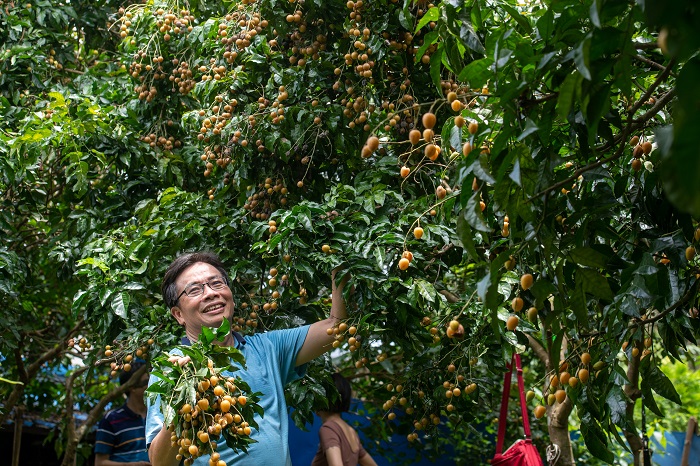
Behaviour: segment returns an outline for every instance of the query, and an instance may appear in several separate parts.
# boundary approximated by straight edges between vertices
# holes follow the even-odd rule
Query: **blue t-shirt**
[[[145,421],[141,416],[130,410],[124,403],[124,405],[107,413],[100,422],[96,433],[95,454],[109,454],[109,460],[117,462],[126,462],[148,461],[145,436]]]
[[[254,415],[260,429],[253,429],[251,437],[257,441],[249,446],[247,454],[242,452],[235,453],[221,440],[217,450],[228,466],[251,465],[275,466],[280,465],[291,466],[288,441],[288,416],[284,393],[285,385],[305,375],[306,365],[295,367],[296,358],[306,338],[309,325],[296,328],[266,332],[245,337],[245,344],[236,338],[236,346],[245,357],[246,369],[240,369],[234,372],[223,372],[224,376],[233,375],[245,381],[253,392],[261,392],[260,406],[264,409],[264,417]],[[147,399],[148,411],[146,426],[146,441],[148,446],[163,427],[163,418],[160,408],[159,398],[153,405]],[[209,466],[209,455],[204,455],[195,461],[194,466]],[[152,374],[150,383],[158,380]]]

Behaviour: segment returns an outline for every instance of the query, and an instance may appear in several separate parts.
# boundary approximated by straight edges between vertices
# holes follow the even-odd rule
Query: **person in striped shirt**
[[[144,396],[149,377],[148,372],[144,372],[138,385],[127,392],[127,401],[120,407],[109,411],[100,422],[96,433],[95,454],[95,466],[150,466],[145,439],[145,418],[147,410],[145,403]],[[135,363],[130,372],[122,372],[119,379],[121,385],[127,383],[133,374],[143,363]]]

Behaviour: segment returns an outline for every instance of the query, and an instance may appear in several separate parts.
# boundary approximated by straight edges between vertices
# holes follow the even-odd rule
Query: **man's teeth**
[[[218,304],[213,306],[205,308],[204,312],[206,313],[209,312],[218,310],[224,307],[222,304]]]

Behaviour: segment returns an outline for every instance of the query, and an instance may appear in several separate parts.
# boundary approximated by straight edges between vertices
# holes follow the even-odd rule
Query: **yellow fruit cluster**
[[[210,465],[225,466],[216,450],[218,445],[216,441],[226,431],[227,437],[248,437],[252,432],[252,428],[243,415],[242,408],[246,406],[248,399],[237,387],[235,378],[231,377],[223,379],[210,368],[215,374],[208,377],[201,378],[196,384],[196,404],[184,403],[178,411],[179,416],[177,425],[171,437],[171,445],[179,447],[177,459],[187,465],[193,464],[194,460],[206,454],[210,454]]]

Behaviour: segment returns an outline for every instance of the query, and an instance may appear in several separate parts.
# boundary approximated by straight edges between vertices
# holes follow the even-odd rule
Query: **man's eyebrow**
[[[210,281],[216,278],[224,278],[220,275],[213,275],[206,278],[206,282]],[[184,287],[186,288],[192,285],[201,285],[204,283],[195,281],[193,282],[187,283]]]

